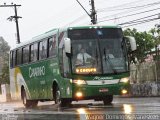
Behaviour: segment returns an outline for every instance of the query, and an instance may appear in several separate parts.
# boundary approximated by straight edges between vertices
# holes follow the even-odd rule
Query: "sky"
[[[70,26],[83,25],[90,25],[90,18],[80,6],[76,0],[0,0],[0,5],[3,5],[5,3],[10,5],[11,3],[23,5],[17,8],[18,16],[23,17],[19,21],[19,26],[21,43],[29,40],[33,37],[55,28]],[[98,24],[103,25],[118,24],[131,21],[137,19],[145,17],[149,19],[148,16],[158,17],[158,15],[154,15],[160,13],[158,8],[160,8],[160,3],[159,5],[160,0],[95,0],[95,8],[97,12]],[[16,40],[17,42],[16,33],[16,25],[14,21],[8,21],[7,18],[14,15],[14,8],[4,8],[0,7],[0,34],[8,43],[12,48],[16,46]],[[146,31],[152,28],[157,24],[160,24],[160,19],[152,22],[144,23],[146,24],[141,24],[134,26],[127,26],[131,28],[135,28],[140,31]],[[78,0],[86,9],[90,13],[91,7],[88,0]],[[136,14],[142,12],[144,14]],[[110,21],[104,21],[108,19]]]

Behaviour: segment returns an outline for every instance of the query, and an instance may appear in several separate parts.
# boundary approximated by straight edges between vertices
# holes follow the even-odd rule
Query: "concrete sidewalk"
[[[11,98],[7,96],[1,95],[0,93],[0,102],[10,102],[11,100]]]
[[[3,97],[0,93],[0,102],[3,102]]]
[[[5,102],[4,95],[3,97],[0,93],[0,102]]]

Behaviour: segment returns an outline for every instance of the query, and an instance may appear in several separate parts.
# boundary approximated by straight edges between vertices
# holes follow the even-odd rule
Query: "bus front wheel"
[[[61,93],[58,87],[57,87],[56,91],[56,95],[55,102],[59,107],[65,107],[71,104],[71,100],[67,99],[61,98]]]
[[[38,100],[27,100],[26,93],[24,89],[22,91],[22,101],[25,107],[27,108],[36,107],[38,103]]]
[[[104,105],[106,105],[111,104],[111,103],[113,100],[113,95],[107,95],[104,99],[103,97],[103,101]]]

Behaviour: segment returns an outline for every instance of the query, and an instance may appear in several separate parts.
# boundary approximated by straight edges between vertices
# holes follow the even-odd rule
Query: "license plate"
[[[106,88],[103,88],[99,89],[99,92],[108,92],[108,89]]]

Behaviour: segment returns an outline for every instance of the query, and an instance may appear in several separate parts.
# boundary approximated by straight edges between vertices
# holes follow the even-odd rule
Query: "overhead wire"
[[[146,20],[136,22],[136,23],[124,26],[122,26],[122,28],[127,27],[133,26],[141,24],[148,22],[150,22],[160,19],[160,18],[154,18]]]
[[[142,9],[149,8],[145,6],[146,7],[143,7],[138,9],[134,9],[128,10],[114,14],[110,15],[100,18],[99,19],[112,18],[114,17],[115,19],[115,16],[119,16],[120,15],[129,13],[135,11],[133,12],[138,11]],[[154,6],[153,4],[152,8]],[[154,4],[157,5],[159,4]],[[149,7],[151,7],[150,5]]]
[[[146,4],[134,6],[132,6],[129,8],[130,7],[120,8],[116,10],[122,10],[131,9],[131,13],[132,12],[134,11],[132,10],[137,11],[137,7],[138,8],[141,8],[139,9],[138,10],[150,7],[152,6],[152,7],[156,5],[160,4],[160,1],[155,1],[157,2],[154,2]],[[131,14],[118,17],[116,17],[116,19],[118,19],[122,18],[136,15],[145,13],[153,11],[160,9],[160,8],[154,8],[156,9],[152,9],[144,11]],[[86,16],[84,14],[82,15],[69,23],[64,26],[71,25],[72,25],[80,21],[81,21],[82,18]],[[133,1],[135,2],[131,2],[127,3],[117,6],[118,7],[124,6],[123,7],[128,5],[132,4],[132,5],[136,3],[136,4],[140,2],[141,1]],[[98,21],[98,23],[107,21],[111,20],[115,20],[115,18],[113,18],[105,20]],[[122,12],[120,13],[115,14],[115,15],[122,14]],[[113,7],[109,7],[111,8],[115,8],[115,6]],[[102,10],[100,9],[98,10],[96,11],[98,11]],[[124,13],[126,14],[126,10]],[[149,17],[147,16],[148,17],[143,17],[145,18]],[[134,10],[135,8],[136,10]],[[127,12],[129,12],[128,10]],[[112,16],[114,16],[113,14]],[[102,18],[104,19],[104,17]],[[101,17],[100,19],[102,19]]]
[[[120,10],[131,9],[135,8],[146,7],[154,5],[160,4],[160,1],[152,3],[151,3],[140,5],[134,6],[123,8],[115,9],[115,8],[112,10],[113,9],[108,9],[108,11],[106,7],[106,10],[107,10],[106,12],[110,11],[114,11]],[[105,9],[103,10],[104,9],[100,10],[97,10],[97,12],[105,12],[105,10]]]
[[[79,22],[83,17],[83,19],[89,16],[86,15],[84,14],[82,15],[69,23],[68,23],[64,26],[72,25],[76,23],[77,22]]]
[[[83,15],[77,18],[71,22],[65,25],[70,25],[75,23],[79,21],[79,19],[80,19],[84,16],[86,15]],[[129,4],[139,3],[139,1],[133,1],[135,2],[132,2],[126,3],[115,7],[127,6]],[[144,0],[140,1],[142,2]],[[111,6],[110,8],[112,8]],[[97,11],[98,11],[98,10],[97,9]]]
[[[123,17],[128,17],[140,14],[147,13],[152,11],[159,10],[160,8],[157,8],[153,9],[144,11],[131,14],[118,17],[116,17],[116,19],[125,18]],[[99,23],[112,20],[115,20],[115,18],[110,19],[104,20],[98,21],[98,23]]]
[[[135,8],[140,8],[140,9],[153,6],[153,5],[157,5],[160,4],[160,1],[155,1],[157,2],[154,2],[146,4],[135,6],[133,6],[129,9],[136,9],[136,10],[133,11],[137,11],[138,10]],[[144,13],[157,10],[160,9],[160,8],[155,8],[157,9],[153,9],[145,11],[135,13],[131,14],[118,17],[116,17],[116,19],[119,19],[125,17],[134,16],[135,15]],[[69,23],[64,26],[71,25],[72,25],[78,22],[83,18],[86,16],[84,14],[82,15]],[[138,3],[143,1],[133,1],[135,2],[131,2],[123,4],[118,6],[110,7],[111,8],[119,7],[124,6],[122,7],[129,5],[137,4]],[[115,18],[111,18],[112,19],[103,20],[97,22],[99,23],[111,20],[115,20]],[[125,9],[123,10],[128,9],[130,8],[128,7],[124,8],[118,8],[121,9]],[[122,14],[122,12],[117,14],[115,15]],[[98,19],[104,19],[105,17],[101,18]],[[100,9],[96,11],[102,10]],[[126,10],[124,13],[126,14]],[[132,12],[133,10],[129,11]],[[127,12],[129,12],[128,10]],[[114,16],[113,14],[112,16]],[[107,15],[106,17],[108,17]]]
[[[139,1],[140,0],[135,1],[123,4],[115,6],[114,6],[107,8],[102,8],[102,10],[104,9],[108,10],[107,9],[109,10],[114,9],[115,9],[115,8],[127,6],[132,4],[132,5],[136,3],[138,3],[144,1],[144,0]],[[101,9],[97,9],[98,12],[101,11]]]
[[[144,17],[137,19],[126,22],[118,24],[119,25],[131,24],[135,22],[138,22],[139,20],[143,20],[147,18],[153,17],[154,16],[158,16],[160,13],[158,13],[156,14]]]

